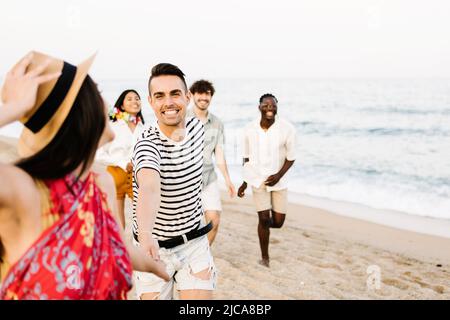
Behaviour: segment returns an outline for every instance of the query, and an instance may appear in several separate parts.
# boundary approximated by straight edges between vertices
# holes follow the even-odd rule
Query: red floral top
[[[45,230],[19,261],[12,265],[0,288],[0,299],[126,299],[126,295],[132,285],[132,268],[130,259],[119,233],[119,226],[109,210],[105,195],[95,183],[94,174],[90,173],[85,181],[75,180],[72,174],[57,180],[45,181],[50,196],[50,207],[47,215],[53,216],[53,225]]]

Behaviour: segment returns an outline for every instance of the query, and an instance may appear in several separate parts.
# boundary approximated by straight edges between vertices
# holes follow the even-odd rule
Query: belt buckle
[[[188,240],[185,234],[180,235],[182,236],[183,242],[185,245],[188,241]]]

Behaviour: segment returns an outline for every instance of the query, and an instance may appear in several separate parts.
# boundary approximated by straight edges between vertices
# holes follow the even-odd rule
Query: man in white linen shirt
[[[295,127],[288,121],[277,116],[277,98],[271,94],[264,94],[260,99],[259,109],[262,117],[246,126],[244,132],[244,181],[238,191],[238,196],[243,197],[248,184],[252,186],[253,198],[259,218],[258,233],[262,257],[259,263],[269,268],[270,259],[268,251],[270,232],[270,228],[281,228],[284,222],[287,211],[287,187],[285,174],[295,161],[296,135]]]

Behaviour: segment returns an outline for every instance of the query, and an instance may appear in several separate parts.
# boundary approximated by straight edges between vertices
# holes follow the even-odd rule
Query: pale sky
[[[63,1],[52,0],[28,1],[22,0],[3,1],[0,6],[0,78],[16,60],[32,49],[44,52],[76,64],[95,51],[99,52],[91,73],[94,77],[119,79],[146,78],[152,65],[161,62],[175,63],[190,77],[270,78],[351,77],[361,78],[380,77],[448,77],[450,69],[450,2],[446,0],[290,0],[228,0],[224,1],[190,0],[152,1],[129,0]]]

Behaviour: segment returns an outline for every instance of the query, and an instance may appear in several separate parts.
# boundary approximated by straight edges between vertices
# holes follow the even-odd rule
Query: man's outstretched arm
[[[160,174],[155,170],[142,168],[137,174],[137,180],[139,187],[139,192],[137,202],[136,213],[139,236],[139,242],[145,251],[149,253],[154,259],[159,259],[159,248],[158,243],[152,236],[152,232],[157,214],[160,204]]]

